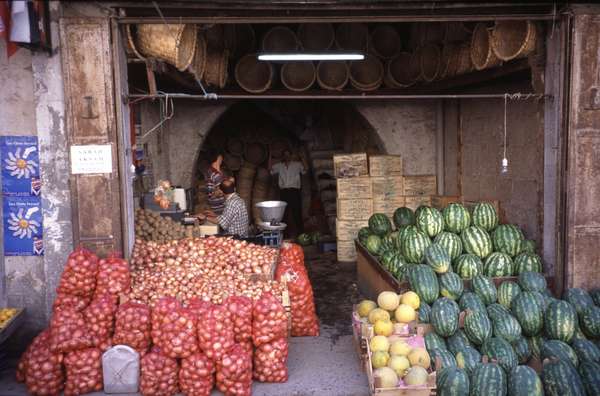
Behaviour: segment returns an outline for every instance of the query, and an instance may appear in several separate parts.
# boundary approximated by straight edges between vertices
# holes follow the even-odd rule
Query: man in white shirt
[[[295,230],[298,234],[302,232],[303,225],[302,218],[301,183],[301,175],[305,174],[308,168],[306,160],[302,154],[300,155],[301,161],[292,160],[292,153],[288,149],[284,153],[282,162],[273,165],[269,156],[269,167],[272,175],[278,175],[278,183],[281,195],[281,200],[287,202],[286,212],[288,218],[294,221]]]

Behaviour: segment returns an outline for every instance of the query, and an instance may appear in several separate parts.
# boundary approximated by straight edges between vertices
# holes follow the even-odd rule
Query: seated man
[[[207,212],[207,219],[212,222],[218,224],[222,229],[224,234],[235,235],[241,237],[248,237],[249,221],[248,212],[244,201],[235,191],[235,180],[232,178],[228,178],[221,183],[220,188],[224,194],[225,198],[225,205],[222,214],[217,217],[214,212],[210,211]]]

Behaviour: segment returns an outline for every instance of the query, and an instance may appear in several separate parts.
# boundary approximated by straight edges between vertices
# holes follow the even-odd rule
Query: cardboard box
[[[363,176],[368,176],[368,168],[367,153],[358,153],[356,154],[334,155],[333,159],[334,165],[334,174],[336,178],[343,178]]]
[[[400,196],[404,196],[404,181],[402,176],[385,176],[383,177],[371,177],[371,186],[373,197],[374,199],[385,200],[396,199]]]
[[[392,199],[382,200],[374,198],[373,201],[373,213],[385,213],[388,217],[392,218],[394,211],[398,208],[405,206],[405,196],[397,196]]]
[[[431,196],[424,196],[420,195],[422,196],[405,196],[405,206],[413,210],[413,211],[417,209],[418,207],[422,205],[431,206]]]
[[[355,246],[354,241],[349,241],[337,240],[337,260],[341,262],[351,262],[356,261],[356,250]]]
[[[337,197],[340,199],[357,199],[372,198],[372,189],[371,178],[364,176],[360,176],[362,177],[348,178],[337,179]]]
[[[419,176],[404,176],[404,195],[411,196],[427,195],[431,196],[433,195],[437,195],[437,179],[435,175],[423,175]]]
[[[397,155],[375,155],[369,157],[369,174],[372,176],[380,176],[397,175],[401,176],[403,173],[403,166],[401,156]]]
[[[368,220],[344,220],[336,219],[336,235],[339,240],[353,240],[357,238],[358,231],[363,227],[368,227]]]
[[[373,203],[372,199],[337,199],[337,215],[338,219],[343,220],[368,220],[373,213]]]

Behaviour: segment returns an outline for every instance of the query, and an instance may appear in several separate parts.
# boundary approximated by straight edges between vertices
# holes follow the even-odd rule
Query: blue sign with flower
[[[43,231],[42,226],[42,214],[41,201],[40,197],[3,196],[4,252],[5,256],[40,256],[44,254],[44,249],[42,235]]]
[[[39,196],[41,192],[41,185],[39,167],[39,157],[37,136],[0,136],[0,154],[2,182],[2,191],[3,195],[34,196]]]

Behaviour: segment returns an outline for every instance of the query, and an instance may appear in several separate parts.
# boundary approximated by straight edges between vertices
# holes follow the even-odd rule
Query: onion
[[[181,368],[179,372],[179,384],[182,392],[186,395],[190,395],[197,396],[202,395],[209,396],[213,387],[213,376],[215,369],[213,362],[202,352],[197,352],[181,360]]]
[[[102,390],[103,385],[102,366],[102,351],[97,348],[89,348],[81,350],[69,352],[65,357],[64,361],[66,370],[66,379],[64,395],[67,396],[81,395],[92,392]]]
[[[131,280],[129,266],[126,260],[116,257],[114,254],[108,258],[100,260],[95,295],[102,295],[107,293],[118,296],[123,293],[129,292]]]
[[[205,352],[208,357],[215,360],[219,360],[226,352],[230,348],[234,345],[234,332],[233,323],[229,311],[226,306],[220,305],[213,305],[205,314],[198,317],[198,339],[200,349]]]
[[[25,382],[29,393],[36,396],[51,396],[58,395],[63,387],[64,379],[62,369],[62,354],[58,353],[54,353],[49,349],[50,334],[49,330],[45,330],[36,337],[21,359],[17,371],[17,379]]]
[[[163,355],[159,348],[155,347],[142,358],[140,363],[141,367],[140,382],[140,393],[144,396],[174,396],[178,391],[178,367],[177,360]]]
[[[91,297],[93,295],[96,285],[96,279],[98,271],[98,257],[92,253],[82,248],[79,248],[70,254],[60,280],[57,292],[66,294]]]
[[[159,322],[155,324],[157,330],[153,330],[153,340],[154,344],[161,348],[164,355],[174,358],[185,358],[198,351],[198,344],[196,336],[196,317],[191,310],[179,307],[160,317]]]
[[[65,353],[76,350],[86,348],[92,346],[92,341],[89,330],[86,324],[83,314],[73,308],[67,307],[55,312],[51,320],[50,327],[50,350],[55,353]]]
[[[280,301],[275,298],[271,293],[265,292],[255,304],[253,310],[253,323],[252,338],[254,346],[259,346],[281,338],[287,337],[287,316],[284,308]]]
[[[127,345],[138,351],[142,355],[146,352],[150,345],[150,333],[151,329],[150,314],[150,309],[146,304],[135,302],[128,302],[119,306],[116,315],[115,330],[112,342],[115,345],[120,344]]]
[[[59,310],[66,307],[74,308],[78,311],[82,311],[89,305],[91,301],[91,297],[85,296],[81,296],[64,293],[57,293],[57,296],[54,302],[53,307],[53,311]]]
[[[84,312],[84,317],[91,334],[92,345],[99,348],[104,351],[111,347],[111,339],[114,327],[115,314],[117,309],[117,300],[113,295],[105,294],[104,295],[96,297],[86,309]]]
[[[288,343],[286,338],[281,338],[257,347],[254,354],[254,368],[253,377],[261,382],[286,382],[288,377],[287,369]]]
[[[226,395],[245,396],[251,395],[252,387],[252,352],[247,350],[240,344],[235,344],[217,363],[217,372],[216,376],[217,388]]]

